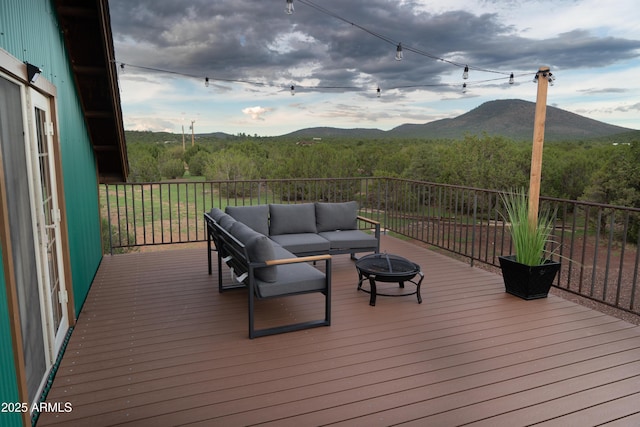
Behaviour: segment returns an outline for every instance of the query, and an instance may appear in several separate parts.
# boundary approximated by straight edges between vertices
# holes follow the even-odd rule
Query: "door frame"
[[[52,365],[60,350],[69,326],[68,288],[66,282],[62,258],[63,251],[60,228],[62,220],[59,208],[57,181],[58,170],[53,149],[53,118],[51,114],[51,108],[52,100],[30,88],[26,88],[26,103],[28,130],[25,147],[29,180],[30,200],[32,214],[32,225],[38,272],[43,332],[47,354],[47,364]],[[50,195],[52,203],[51,208],[58,213],[48,213],[58,218],[54,220],[54,236],[56,249],[55,262],[59,278],[60,290],[64,295],[60,324],[56,330],[51,321],[54,317],[53,313],[57,308],[51,296],[51,289],[49,264],[45,246],[48,240],[46,230],[48,226],[45,221],[46,215],[42,208],[42,169],[40,165],[39,138],[44,136],[47,155],[47,165]],[[39,130],[36,116],[36,108],[45,114],[43,128]],[[61,295],[57,295],[60,302]]]

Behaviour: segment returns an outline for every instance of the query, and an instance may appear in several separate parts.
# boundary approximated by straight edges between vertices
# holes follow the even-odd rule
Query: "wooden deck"
[[[379,297],[375,307],[368,306],[369,295],[356,289],[357,273],[347,254],[333,257],[332,326],[248,340],[245,290],[218,294],[215,274],[207,275],[206,248],[186,249],[105,257],[65,353],[47,401],[72,404],[71,413],[42,413],[37,426],[105,426],[242,425],[305,426],[333,424],[359,426],[413,425],[420,426],[516,426],[537,424],[561,426],[640,426],[640,327],[554,296],[542,300],[524,301],[504,293],[501,277],[400,240],[383,235],[382,250],[402,255],[420,264],[425,274],[420,305],[413,296],[397,298]],[[258,318],[265,323],[322,315],[322,300],[317,295],[260,302]]]

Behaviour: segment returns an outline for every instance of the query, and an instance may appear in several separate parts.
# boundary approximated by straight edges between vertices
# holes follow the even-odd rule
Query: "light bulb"
[[[295,86],[293,85],[291,85],[290,90],[290,92],[292,96],[295,95]]]
[[[462,89],[462,93],[466,93],[467,91],[467,87],[466,83],[463,83]]]
[[[555,78],[551,72],[549,72],[548,77],[548,81],[550,86],[553,86],[554,84],[554,82]]]
[[[533,79],[533,83],[537,83],[538,82],[538,78],[539,78],[538,74],[536,74]]]
[[[514,75],[515,74],[511,73],[509,79],[509,84],[514,84]]]
[[[205,87],[209,87],[209,78],[207,77],[205,77]]]
[[[468,79],[469,71],[469,70],[468,66],[465,66],[463,73],[463,79]]]
[[[286,10],[285,8],[286,13],[290,15],[293,14],[294,11],[293,0],[286,0]]]
[[[381,95],[381,90],[378,86],[377,91],[377,97],[379,98]]]
[[[395,58],[398,62],[399,61],[403,59],[403,53],[401,44],[400,42],[397,46],[396,54]]]

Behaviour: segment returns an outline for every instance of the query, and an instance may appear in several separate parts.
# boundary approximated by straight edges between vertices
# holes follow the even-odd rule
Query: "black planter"
[[[546,260],[544,264],[536,266],[528,266],[515,261],[515,255],[509,256],[500,256],[499,260],[505,286],[506,292],[524,299],[529,300],[543,298],[547,297],[550,288],[561,266],[560,262],[548,260]]]

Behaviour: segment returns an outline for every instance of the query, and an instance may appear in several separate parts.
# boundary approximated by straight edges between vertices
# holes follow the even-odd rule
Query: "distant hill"
[[[125,136],[127,143],[176,143],[181,144],[183,140],[183,135],[174,133],[145,131],[137,131],[125,130]],[[232,135],[221,132],[216,132],[210,133],[195,134],[195,140],[209,142],[219,140],[237,139],[237,136]],[[189,145],[191,144],[191,133],[186,133],[184,136],[185,143]]]
[[[285,135],[299,137],[330,137],[376,138],[385,137],[400,138],[404,137],[436,139],[460,139],[467,134],[478,135],[485,133],[489,135],[497,135],[516,140],[528,140],[532,139],[535,110],[535,103],[517,99],[489,101],[470,111],[455,118],[440,120],[423,124],[404,124],[388,131],[383,131],[376,129],[344,129],[325,127],[304,129]],[[616,126],[581,116],[558,108],[547,106],[545,133],[545,140],[556,141],[598,138],[633,131],[632,129]]]
[[[316,127],[312,128],[307,128],[289,133],[282,136],[298,138],[311,138],[316,137],[320,138],[327,137],[347,137],[352,138],[356,137],[363,138],[376,138],[389,136],[389,132],[377,129],[363,128],[344,129],[329,127]]]

